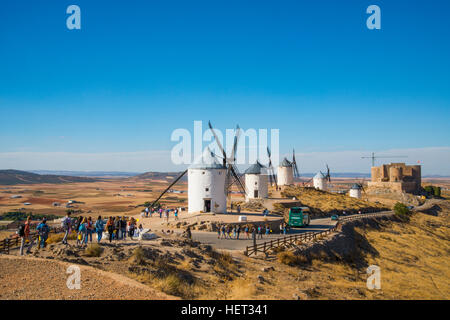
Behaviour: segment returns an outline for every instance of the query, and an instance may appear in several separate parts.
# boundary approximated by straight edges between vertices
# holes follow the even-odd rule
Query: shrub
[[[439,187],[433,186],[433,195],[437,197],[441,197],[441,187]]]
[[[132,255],[131,258],[132,261],[140,265],[146,264],[145,263],[145,253],[142,247],[140,246],[135,249],[134,250]]]
[[[86,256],[93,257],[99,257],[101,254],[103,250],[99,244],[93,243],[94,244],[90,244],[85,250],[85,252]]]
[[[406,205],[402,204],[404,203],[397,202],[394,207],[394,211],[397,216],[404,220],[408,220],[411,213],[411,212]]]
[[[207,254],[211,256],[211,258],[215,259],[217,265],[224,269],[230,268],[233,264],[233,258],[231,254],[226,252],[219,252],[215,250],[212,250]]]

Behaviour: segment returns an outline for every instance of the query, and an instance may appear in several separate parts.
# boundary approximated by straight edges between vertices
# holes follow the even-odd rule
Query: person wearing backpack
[[[62,242],[63,244],[67,244],[67,239],[71,229],[71,219],[70,217],[71,213],[72,212],[68,211],[66,216],[62,221],[62,228],[65,233]]]
[[[240,225],[237,225],[236,230],[236,239],[239,240],[240,233],[241,229]]]
[[[98,216],[98,218],[95,224],[95,230],[97,234],[97,242],[100,243],[104,229],[104,223],[101,216]]]
[[[40,240],[38,244],[38,249],[47,247],[46,246],[46,243],[50,230],[49,226],[46,223],[46,219],[45,217],[39,225],[38,225],[36,229],[38,233]]]
[[[30,232],[31,216],[28,216],[26,221],[25,224],[20,226],[18,232],[18,234],[21,238],[21,240],[20,255],[23,255],[23,252],[26,240],[28,240],[29,244],[26,253],[29,254],[32,247],[34,243],[34,239],[31,237]]]

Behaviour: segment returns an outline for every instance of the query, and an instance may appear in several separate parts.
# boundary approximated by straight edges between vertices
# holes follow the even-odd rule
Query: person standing
[[[124,216],[123,216],[120,224],[121,230],[121,236],[123,240],[126,240],[126,236],[127,222],[127,218]]]
[[[237,208],[237,212],[239,215],[241,211],[241,207],[238,203]]]
[[[174,219],[177,220],[178,220],[178,209],[176,208],[174,212]]]
[[[30,241],[29,242],[26,253],[29,254],[32,247],[34,243],[34,240],[30,233],[31,216],[28,216],[26,221],[23,227],[23,233],[21,232],[19,232],[19,236],[21,237],[21,244],[20,251],[20,255],[23,255],[23,252],[26,240]]]
[[[44,218],[41,223],[37,226],[36,230],[37,230],[40,240],[39,244],[38,245],[38,250],[41,246],[42,248],[46,247],[46,243],[50,229],[46,223],[46,218]]]
[[[249,234],[249,227],[247,224],[244,229],[245,234],[247,239],[250,239]]]
[[[71,230],[71,226],[72,222],[70,217],[71,213],[72,212],[68,211],[65,218],[63,219],[62,224],[63,231],[65,232],[62,242],[63,244],[67,244],[67,239],[69,234]]]
[[[258,239],[262,239],[263,237],[262,226],[259,225],[257,228],[258,235]]]
[[[221,226],[220,223],[217,227],[218,237],[218,239],[220,239],[221,233]]]
[[[221,238],[226,238],[225,234],[226,232],[226,228],[224,224],[221,226]]]
[[[76,221],[75,223],[75,227],[74,229],[77,234],[77,240],[76,244],[77,246],[79,245],[81,240],[82,240],[82,235],[79,231],[80,226],[83,218],[81,217],[83,216],[79,216]]]
[[[88,217],[87,224],[87,236],[89,237],[89,240],[92,244],[92,235],[94,232],[94,227],[93,222],[91,217]],[[86,239],[86,243],[87,245],[87,241],[88,239]]]
[[[87,229],[87,219],[88,218],[84,217],[80,224],[78,231],[79,231],[79,235],[81,236],[81,245],[82,247],[86,245],[87,243],[88,238]]]
[[[161,208],[159,208],[159,212],[160,220],[162,217],[162,213],[163,209]]]
[[[239,239],[241,229],[240,225],[237,225],[236,230],[236,239]]]
[[[256,232],[256,226],[252,226],[252,232],[251,230],[252,234],[252,238],[255,242],[256,238],[256,234],[257,230]]]
[[[169,219],[170,209],[166,209],[165,214],[166,221],[168,224]]]
[[[129,230],[128,229],[128,234],[131,240],[133,240],[133,236],[135,231],[135,228],[136,224],[134,218],[131,218],[129,224],[128,228]]]
[[[100,241],[101,241],[104,229],[104,221],[103,221],[101,216],[98,216],[98,218],[95,224],[95,230],[97,234],[97,242],[100,243]]]
[[[120,240],[121,238],[121,217],[116,217],[115,220],[115,240]]]
[[[149,213],[149,209],[147,206],[145,209],[145,217],[148,218]]]
[[[109,235],[109,242],[111,243],[113,238],[114,230],[114,221],[112,217],[113,216],[110,216],[107,222],[106,227],[107,230]]]

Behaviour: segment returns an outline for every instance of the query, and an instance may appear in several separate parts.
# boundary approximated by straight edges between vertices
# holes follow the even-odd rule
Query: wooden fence
[[[20,246],[21,244],[21,239],[22,238],[17,235],[12,236],[14,237],[10,237],[0,241],[0,253],[10,254],[10,250]],[[30,232],[30,236],[34,242],[38,240],[38,233],[36,232]],[[63,232],[62,228],[58,227],[60,228],[50,228],[50,233],[59,233]]]
[[[311,241],[319,237],[325,236],[337,231],[341,224],[349,221],[358,220],[364,218],[377,217],[389,215],[394,213],[390,211],[388,212],[384,212],[361,214],[356,215],[339,217],[338,221],[336,225],[326,230],[313,232],[307,232],[295,234],[280,238],[272,240],[246,247],[244,254],[247,256],[254,254],[256,255],[258,252],[266,254],[269,250],[283,246],[284,247]]]

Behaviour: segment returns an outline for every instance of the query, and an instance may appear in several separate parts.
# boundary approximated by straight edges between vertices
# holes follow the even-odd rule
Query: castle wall
[[[371,182],[367,183],[369,187],[380,188],[388,188],[394,191],[402,192],[413,193],[419,190],[421,185],[421,165],[415,165],[409,166],[402,163],[392,163],[388,165],[384,164],[378,167],[371,167]]]

